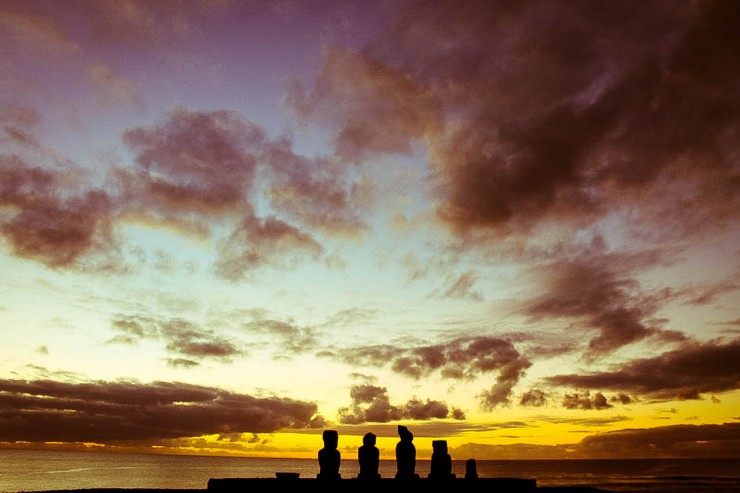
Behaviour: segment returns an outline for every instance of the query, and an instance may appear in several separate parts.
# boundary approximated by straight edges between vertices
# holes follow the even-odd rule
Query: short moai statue
[[[477,466],[475,459],[471,458],[466,461],[466,467],[465,480],[473,480],[478,479]]]
[[[448,453],[447,440],[434,440],[432,443],[433,451],[431,461],[430,472],[428,476],[430,479],[441,480],[452,479],[456,477],[452,472],[452,463],[450,454]]]

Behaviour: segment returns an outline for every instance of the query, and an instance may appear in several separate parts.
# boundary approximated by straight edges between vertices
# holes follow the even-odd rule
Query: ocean
[[[206,489],[208,478],[245,477],[274,477],[276,472],[299,472],[301,477],[314,477],[318,471],[317,460],[155,455],[111,453],[49,451],[0,450],[0,493],[61,489],[108,488],[147,488]],[[663,492],[667,493],[740,492],[740,459],[647,459],[643,460],[540,460],[476,461],[479,477],[516,477],[536,479],[538,486],[592,486],[615,492]],[[356,461],[342,458],[340,472],[344,478],[355,478],[359,469]],[[395,473],[395,461],[381,461],[381,476],[392,477]],[[417,461],[417,471],[422,477],[429,473],[429,460]],[[453,472],[464,477],[465,461],[453,461]]]

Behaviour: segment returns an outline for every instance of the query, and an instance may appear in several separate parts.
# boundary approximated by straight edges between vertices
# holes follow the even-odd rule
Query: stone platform
[[[301,478],[288,474],[274,478],[213,478],[208,481],[207,490],[213,493],[245,493],[258,492],[275,493],[284,491],[293,492],[373,492],[384,493],[407,492],[449,492],[454,493],[477,492],[525,493],[538,491],[535,479],[518,478],[481,478],[470,480],[459,478],[444,480],[423,478],[410,480],[399,480],[392,478],[382,478],[375,480],[343,479],[333,480],[321,480],[314,478]]]

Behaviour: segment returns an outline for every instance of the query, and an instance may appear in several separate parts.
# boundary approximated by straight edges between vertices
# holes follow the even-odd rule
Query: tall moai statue
[[[376,444],[376,435],[369,432],[363,436],[363,445],[358,448],[358,455],[359,469],[358,479],[369,480],[380,478],[379,469],[379,451],[375,444]]]
[[[316,478],[324,480],[333,480],[342,478],[339,472],[341,455],[337,448],[338,444],[338,432],[335,430],[325,430],[322,435],[324,446],[318,453],[318,458],[320,470]]]
[[[420,476],[415,473],[416,457],[416,450],[413,441],[413,434],[404,426],[398,425],[398,434],[400,439],[396,446],[396,455],[397,471],[395,477],[397,479],[416,479]]]

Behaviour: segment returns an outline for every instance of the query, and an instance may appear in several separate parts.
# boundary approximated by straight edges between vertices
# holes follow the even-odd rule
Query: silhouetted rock
[[[324,443],[324,447],[318,453],[318,458],[320,471],[317,475],[317,479],[328,480],[334,480],[341,479],[339,472],[341,458],[340,453],[337,448],[338,442],[338,432],[335,430],[325,430],[322,436]]]
[[[455,475],[452,472],[452,463],[450,454],[448,452],[448,448],[446,440],[434,440],[432,443],[433,448],[429,478],[437,480],[455,479]]]
[[[366,433],[363,438],[363,445],[358,448],[358,459],[360,471],[359,470],[358,479],[369,480],[380,478],[379,469],[379,449],[375,446],[376,442],[376,436],[372,433]]]
[[[466,462],[466,466],[465,479],[478,479],[477,466],[475,459],[470,458]]]
[[[413,434],[404,426],[398,425],[398,433],[400,440],[396,446],[396,455],[397,471],[395,477],[397,479],[418,479],[419,475],[415,473],[416,455],[416,450],[413,441]]]

